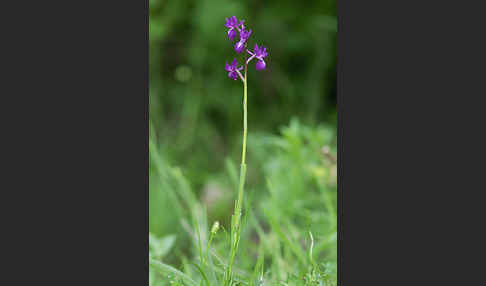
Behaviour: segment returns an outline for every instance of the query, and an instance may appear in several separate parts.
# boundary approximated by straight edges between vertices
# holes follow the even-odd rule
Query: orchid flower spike
[[[234,50],[239,54],[245,50],[251,55],[244,63],[245,73],[245,77],[243,77],[241,71],[244,66],[238,67],[238,63],[236,58],[229,65],[226,61],[225,69],[228,73],[228,77],[235,80],[239,77],[245,84],[246,80],[246,73],[248,64],[251,60],[255,58],[257,59],[256,66],[256,70],[264,70],[266,67],[266,63],[264,59],[268,56],[267,49],[266,47],[255,44],[253,51],[247,49],[248,42],[249,38],[252,33],[252,29],[247,29],[244,24],[244,20],[238,21],[235,15],[230,17],[226,19],[225,27],[229,28],[228,33],[228,38],[233,41],[236,36],[237,31],[240,37],[239,41],[236,42],[234,46]]]
[[[241,29],[238,27],[241,26],[243,27],[244,20],[242,20],[238,23],[236,16],[233,16],[229,18],[226,18],[226,21],[225,26],[229,29],[227,33],[230,40],[233,41],[236,35],[236,30],[241,33]]]
[[[225,70],[229,72],[228,75],[230,79],[236,80],[240,75],[240,77],[243,81],[243,78],[240,72],[243,68],[242,66],[239,68],[237,68],[238,63],[236,58],[235,57],[233,61],[230,66],[226,61]]]
[[[266,47],[263,47],[263,45],[259,48],[257,44],[255,44],[253,53],[249,50],[246,51],[252,56],[247,60],[247,64],[254,58],[258,59],[258,61],[256,64],[256,70],[261,70],[265,69],[266,65],[264,59],[268,54],[266,50]]]

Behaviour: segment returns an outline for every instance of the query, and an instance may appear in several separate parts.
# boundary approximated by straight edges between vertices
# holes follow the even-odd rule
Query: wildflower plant
[[[243,197],[246,174],[246,153],[247,131],[247,68],[249,63],[254,59],[256,60],[256,70],[260,71],[266,69],[266,65],[264,58],[268,55],[266,47],[254,45],[253,52],[247,49],[249,39],[252,33],[251,29],[247,30],[244,24],[244,20],[238,21],[235,15],[226,19],[225,27],[228,27],[227,35],[230,41],[234,41],[238,33],[239,39],[234,46],[234,50],[239,54],[246,50],[244,54],[244,64],[238,68],[238,61],[235,57],[229,65],[226,61],[225,69],[228,73],[229,78],[235,80],[240,79],[243,84],[243,138],[239,185],[238,196],[235,204],[235,208],[231,223],[231,246],[229,263],[225,273],[225,285],[230,285],[233,283],[232,270],[233,263],[235,258],[239,243],[241,227],[241,214]],[[240,72],[244,67],[244,75]],[[247,58],[248,54],[251,56]]]

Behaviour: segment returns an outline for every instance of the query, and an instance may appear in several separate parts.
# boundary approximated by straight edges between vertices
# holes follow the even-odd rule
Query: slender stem
[[[239,226],[239,219],[241,215],[241,212],[243,197],[245,180],[246,176],[246,154],[247,132],[247,66],[245,63],[244,89],[243,110],[244,117],[243,136],[242,154],[240,174],[240,178],[238,196],[235,212],[238,218],[237,223],[238,228]],[[235,247],[237,248],[237,244]]]
[[[238,196],[236,203],[235,210],[232,220],[231,238],[232,242],[230,258],[226,274],[225,285],[230,285],[232,280],[232,266],[235,258],[239,243],[240,237],[240,232],[241,212],[243,199],[244,187],[246,175],[246,153],[247,131],[247,65],[245,61],[245,70],[243,83],[244,83],[243,111],[244,114],[242,154],[239,185]]]
[[[238,69],[235,71],[237,72],[239,76],[243,83],[245,80]]]
[[[210,237],[207,244],[206,250],[206,254],[205,261],[208,262],[209,260],[209,251],[211,244],[211,243],[213,239],[214,234],[212,231],[210,234]]]
[[[241,164],[245,164],[246,154],[246,150],[247,130],[247,64],[245,64],[245,68],[244,85],[244,99],[243,103],[244,119],[243,139],[242,155],[242,159]]]

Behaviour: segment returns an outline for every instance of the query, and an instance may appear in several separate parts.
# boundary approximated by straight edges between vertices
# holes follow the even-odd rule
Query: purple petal
[[[225,64],[225,70],[229,72],[232,70],[230,65],[228,65],[227,61]]]
[[[240,41],[236,43],[234,49],[235,47],[235,51],[238,53],[241,53],[243,51],[244,47],[244,42],[242,41]]]
[[[264,46],[262,44],[259,48],[257,44],[255,44],[254,51],[256,57],[261,60],[262,59],[268,55],[268,53],[266,51],[266,47],[262,47]]]
[[[235,70],[238,64],[237,60],[235,57],[231,64],[231,69],[234,70]]]
[[[238,28],[238,26],[243,25],[241,24],[245,21],[241,20],[239,25],[236,16],[233,16],[229,18],[226,18],[226,21],[225,26],[228,28]]]
[[[266,65],[264,61],[263,60],[259,60],[256,64],[256,70],[261,70],[265,69]]]
[[[262,56],[261,57],[263,58],[267,56],[268,54],[266,50],[266,47],[265,47],[262,52]]]
[[[232,80],[237,80],[238,75],[237,74],[237,73],[233,71],[228,73],[229,78],[234,79]]]
[[[233,41],[237,33],[236,32],[232,27],[228,32],[228,38],[232,41]]]
[[[230,20],[227,18],[226,17],[225,27],[229,28],[233,28],[232,27]]]
[[[259,54],[259,49],[257,44],[255,42],[254,49],[254,54],[257,55]]]
[[[247,31],[243,29],[240,33],[240,41],[244,41],[248,40],[248,39],[250,36],[252,31],[251,29],[248,31]]]

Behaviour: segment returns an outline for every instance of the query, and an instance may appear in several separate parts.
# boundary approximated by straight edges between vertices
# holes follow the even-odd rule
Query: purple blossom
[[[251,28],[249,31],[245,30],[244,25],[243,28],[240,32],[240,41],[242,41],[246,42],[250,36],[252,32]]]
[[[245,46],[244,42],[240,41],[239,41],[235,44],[234,48],[237,53],[241,53],[243,50]]]
[[[259,48],[257,44],[255,44],[253,53],[249,50],[246,51],[252,56],[247,60],[247,64],[254,58],[258,59],[258,61],[256,64],[256,68],[257,70],[261,70],[265,69],[266,65],[265,61],[263,60],[268,54],[266,50],[266,47],[263,47],[263,45]]]
[[[232,41],[234,40],[238,31],[240,39],[234,45],[235,51],[239,54],[245,50],[251,55],[245,63],[245,77],[244,79],[240,71],[244,68],[242,66],[238,68],[238,63],[236,58],[229,65],[226,61],[225,69],[228,73],[229,78],[235,80],[239,77],[244,83],[246,80],[246,68],[248,64],[254,57],[257,61],[255,66],[257,70],[263,70],[267,67],[264,58],[268,55],[266,47],[255,44],[253,51],[246,49],[247,43],[249,38],[252,33],[251,29],[247,30],[244,24],[244,20],[238,21],[235,15],[230,17],[226,19],[225,27],[229,28],[228,29],[227,36]]]
[[[228,33],[228,38],[232,41],[233,41],[235,36],[236,36],[236,33],[235,28],[239,32],[242,30],[238,27],[241,26],[243,27],[244,20],[242,20],[238,23],[236,16],[231,16],[233,17],[227,18],[226,19],[225,27],[229,28],[227,35]]]
[[[238,76],[238,75],[242,78],[241,74],[239,71],[244,68],[243,67],[237,68],[238,63],[236,59],[236,57],[231,64],[232,65],[228,65],[227,61],[225,65],[225,70],[229,72],[228,75],[231,79],[236,80],[237,80]]]
[[[234,29],[230,29],[229,31],[228,29],[228,38],[232,41],[233,41],[237,33]]]
[[[244,26],[242,26],[242,30],[240,32],[240,41],[237,42],[234,47],[236,52],[240,54],[243,50],[246,42],[250,36],[252,32],[251,28],[249,31],[245,30]]]

